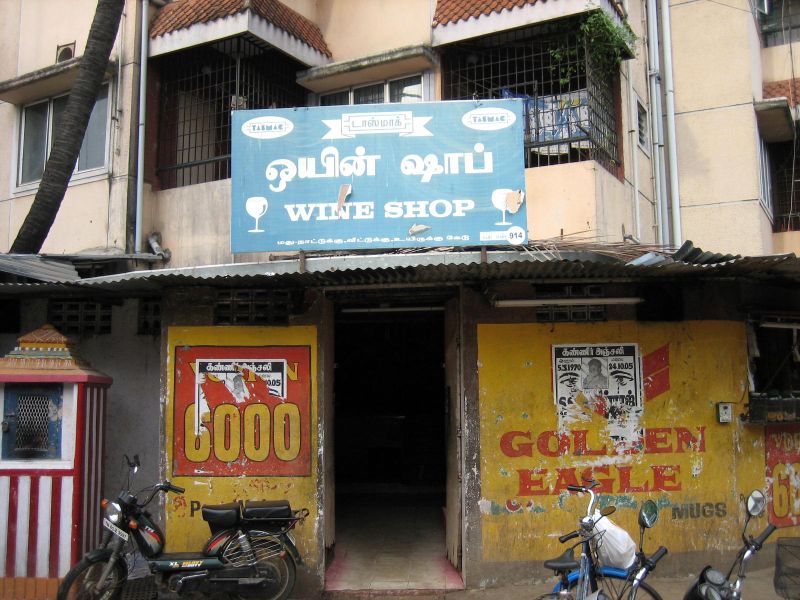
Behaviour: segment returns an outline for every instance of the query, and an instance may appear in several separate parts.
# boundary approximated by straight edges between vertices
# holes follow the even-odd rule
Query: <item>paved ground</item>
[[[376,598],[391,598],[391,600],[399,600],[407,598],[411,600],[533,600],[538,596],[548,592],[553,588],[550,580],[533,585],[525,585],[474,590],[426,591],[388,591],[384,590],[339,592],[327,592],[325,598],[329,600],[360,600]],[[743,591],[743,599],[748,600],[775,600],[782,598],[774,592],[773,581],[774,568],[767,568],[749,572]],[[665,600],[681,600],[691,582],[687,577],[660,577],[653,575],[647,580]]]

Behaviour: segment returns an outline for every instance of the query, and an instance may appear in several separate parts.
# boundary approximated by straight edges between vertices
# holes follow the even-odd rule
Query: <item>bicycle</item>
[[[578,537],[580,541],[569,548],[560,557],[543,562],[545,567],[554,571],[560,578],[551,593],[540,596],[538,600],[635,600],[641,590],[642,596],[655,600],[662,600],[660,594],[644,581],[668,550],[662,546],[648,558],[643,550],[644,529],[653,527],[658,517],[658,508],[652,500],[644,501],[639,513],[640,541],[633,564],[626,569],[601,564],[597,557],[603,534],[596,529],[600,520],[615,512],[615,506],[604,507],[599,513],[595,512],[597,498],[593,490],[600,483],[592,480],[585,486],[567,486],[569,492],[580,492],[589,494],[589,504],[586,515],[580,519],[579,529],[559,537],[559,541],[565,543]],[[580,557],[576,560],[574,552],[579,545],[581,549]]]

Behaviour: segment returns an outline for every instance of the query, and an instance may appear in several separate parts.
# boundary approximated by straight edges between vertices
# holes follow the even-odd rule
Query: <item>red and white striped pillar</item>
[[[60,419],[60,438],[47,457],[17,457],[1,442],[0,475],[0,579],[14,578],[55,580],[62,577],[81,556],[100,542],[101,508],[106,399],[110,378],[89,368],[71,354],[66,338],[48,326],[20,339],[20,346],[0,361],[0,389],[4,399],[11,383],[18,392],[28,384],[36,386],[46,385],[61,392],[61,409],[49,419]],[[0,435],[11,435],[6,426]]]

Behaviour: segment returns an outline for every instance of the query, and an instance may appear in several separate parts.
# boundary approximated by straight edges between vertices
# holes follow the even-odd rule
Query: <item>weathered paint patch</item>
[[[169,393],[164,411],[167,433],[165,474],[173,483],[187,489],[180,501],[166,504],[166,532],[170,551],[193,550],[202,546],[207,536],[208,529],[202,519],[199,507],[205,504],[216,504],[238,500],[267,500],[288,499],[294,509],[309,508],[310,514],[305,523],[294,528],[299,551],[311,569],[316,567],[318,535],[321,525],[318,502],[318,477],[319,451],[316,376],[317,371],[316,328],[308,326],[279,328],[255,327],[173,327],[169,329],[168,340],[169,354],[166,387]],[[307,474],[279,476],[241,473],[240,452],[236,452],[230,463],[231,474],[218,476],[196,475],[183,477],[174,475],[175,379],[182,376],[180,369],[174,369],[176,347],[185,351],[198,346],[221,346],[251,348],[264,346],[264,340],[268,340],[271,346],[306,347],[311,349],[308,370],[311,376],[308,426],[310,430]],[[244,433],[239,438],[243,448],[247,440]],[[256,462],[251,459],[247,462],[252,466]]]
[[[699,455],[693,457],[691,463],[691,477],[699,477],[703,470],[703,458]]]
[[[754,444],[764,443],[761,429],[718,424],[708,398],[737,398],[747,361],[743,323],[717,322],[654,323],[614,322],[598,324],[561,324],[556,328],[538,324],[478,325],[481,493],[484,499],[507,508],[508,512],[481,512],[482,559],[489,561],[545,560],[561,552],[561,545],[552,537],[574,530],[578,518],[585,513],[587,499],[568,492],[565,486],[580,482],[584,474],[597,478],[604,503],[619,506],[613,520],[630,531],[635,531],[638,505],[649,497],[664,511],[656,527],[660,543],[677,552],[710,548],[729,550],[739,547],[741,497],[754,488],[765,488],[764,452],[753,452]],[[644,375],[662,377],[670,386],[650,387],[637,426],[618,424],[636,437],[620,451],[603,410],[585,413],[586,420],[559,422],[553,391],[552,352],[553,344],[580,346],[616,343],[636,343],[648,367]],[[705,469],[706,455],[714,455],[714,469]],[[532,368],[513,367],[532,359]],[[494,421],[496,413],[507,417],[500,424]],[[535,502],[537,510],[528,509],[528,502]]]
[[[765,431],[766,476],[768,484],[768,493],[770,520],[777,525],[788,526],[800,524],[800,424],[777,424],[766,426]]]

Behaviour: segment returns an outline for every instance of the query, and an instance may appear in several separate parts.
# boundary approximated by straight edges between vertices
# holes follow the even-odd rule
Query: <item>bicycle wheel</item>
[[[598,588],[611,598],[618,600],[627,600],[631,581],[627,578],[606,574],[598,573],[596,577]],[[642,582],[638,589],[636,598],[644,600],[662,600],[662,598],[655,589],[645,582]],[[570,582],[570,591],[575,588],[577,581]]]
[[[119,560],[114,564],[104,581],[99,581],[102,574],[108,564],[110,556],[107,555],[93,560],[85,557],[68,572],[58,589],[57,600],[116,600],[120,596],[126,577],[126,571],[124,566]]]

